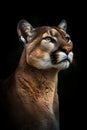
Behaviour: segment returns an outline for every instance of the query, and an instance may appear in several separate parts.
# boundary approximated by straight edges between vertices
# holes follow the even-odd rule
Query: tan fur
[[[27,39],[32,36],[32,38],[28,41],[27,41],[21,57],[17,68],[15,72],[7,79],[3,81],[5,82],[1,82],[0,89],[1,87],[1,95],[4,100],[3,101],[7,112],[8,118],[10,121],[9,129],[22,130],[59,130],[59,105],[58,88],[57,90],[58,84],[58,72],[62,69],[68,68],[67,67],[68,62],[67,60],[62,62],[63,63],[59,63],[61,58],[61,57],[59,52],[64,50],[64,55],[67,51],[68,53],[72,51],[72,44],[68,44],[67,40],[64,37],[64,35],[65,31],[60,31],[62,30],[56,27],[42,27],[34,29],[34,31],[27,30],[28,26],[25,21],[25,34],[27,35]],[[49,38],[45,38],[49,36],[55,39],[52,40],[51,42]],[[51,58],[54,57],[55,63],[53,62]],[[20,30],[20,35],[21,37],[22,33]],[[61,46],[62,49],[58,50]]]

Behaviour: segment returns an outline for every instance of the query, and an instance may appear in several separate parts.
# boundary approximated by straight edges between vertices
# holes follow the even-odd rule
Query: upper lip
[[[68,57],[64,59],[63,59],[57,63],[60,63],[67,60],[67,61],[71,62],[70,61]]]

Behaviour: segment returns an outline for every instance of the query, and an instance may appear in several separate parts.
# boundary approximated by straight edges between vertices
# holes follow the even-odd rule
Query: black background
[[[85,31],[84,29],[86,24],[84,7],[81,2],[81,6],[77,5],[75,4],[77,3],[68,3],[67,7],[65,4],[61,3],[62,4],[57,3],[57,7],[55,6],[54,8],[54,5],[50,6],[50,2],[46,8],[42,1],[42,5],[38,7],[35,4],[35,7],[31,6],[31,4],[25,3],[27,4],[22,3],[21,5],[17,5],[17,2],[14,6],[14,3],[11,3],[12,5],[8,7],[1,10],[1,25],[0,29],[1,33],[0,52],[0,78],[5,78],[9,76],[15,69],[17,66],[23,47],[21,43],[19,41],[16,30],[19,20],[24,19],[28,20],[34,27],[45,25],[52,25],[57,26],[62,19],[66,19],[68,26],[67,32],[70,34],[74,45],[73,52],[74,50],[74,62],[72,66],[68,69],[59,73],[59,86],[60,106],[60,120],[61,130],[73,130],[81,128],[83,129],[84,125],[83,123],[85,122],[83,117],[84,115],[84,108],[85,90],[83,70],[86,71],[84,65],[85,65],[84,60],[84,59],[86,44],[84,39],[85,35]]]

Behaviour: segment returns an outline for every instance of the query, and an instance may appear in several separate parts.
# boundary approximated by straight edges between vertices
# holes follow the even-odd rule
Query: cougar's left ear
[[[20,40],[24,43],[30,42],[28,41],[31,40],[32,36],[32,30],[34,29],[30,23],[28,21],[24,20],[20,20],[17,26],[17,32]]]
[[[65,31],[67,30],[67,24],[66,20],[63,19],[59,24],[58,27],[59,28]]]

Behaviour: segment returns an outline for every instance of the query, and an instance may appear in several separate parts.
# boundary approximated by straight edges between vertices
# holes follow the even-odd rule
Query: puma
[[[68,68],[73,61],[73,44],[69,35],[66,31],[67,29],[67,22],[64,20],[61,21],[58,26],[43,26],[34,28],[28,21],[24,20],[20,20],[17,27],[17,31],[19,39],[24,43],[24,48],[18,65],[15,71],[9,78],[5,79],[2,81],[0,81],[0,95],[1,117],[4,123],[3,128],[11,130],[59,130],[60,128],[59,118],[60,120],[59,113],[59,106],[58,85],[58,75],[60,71]]]

